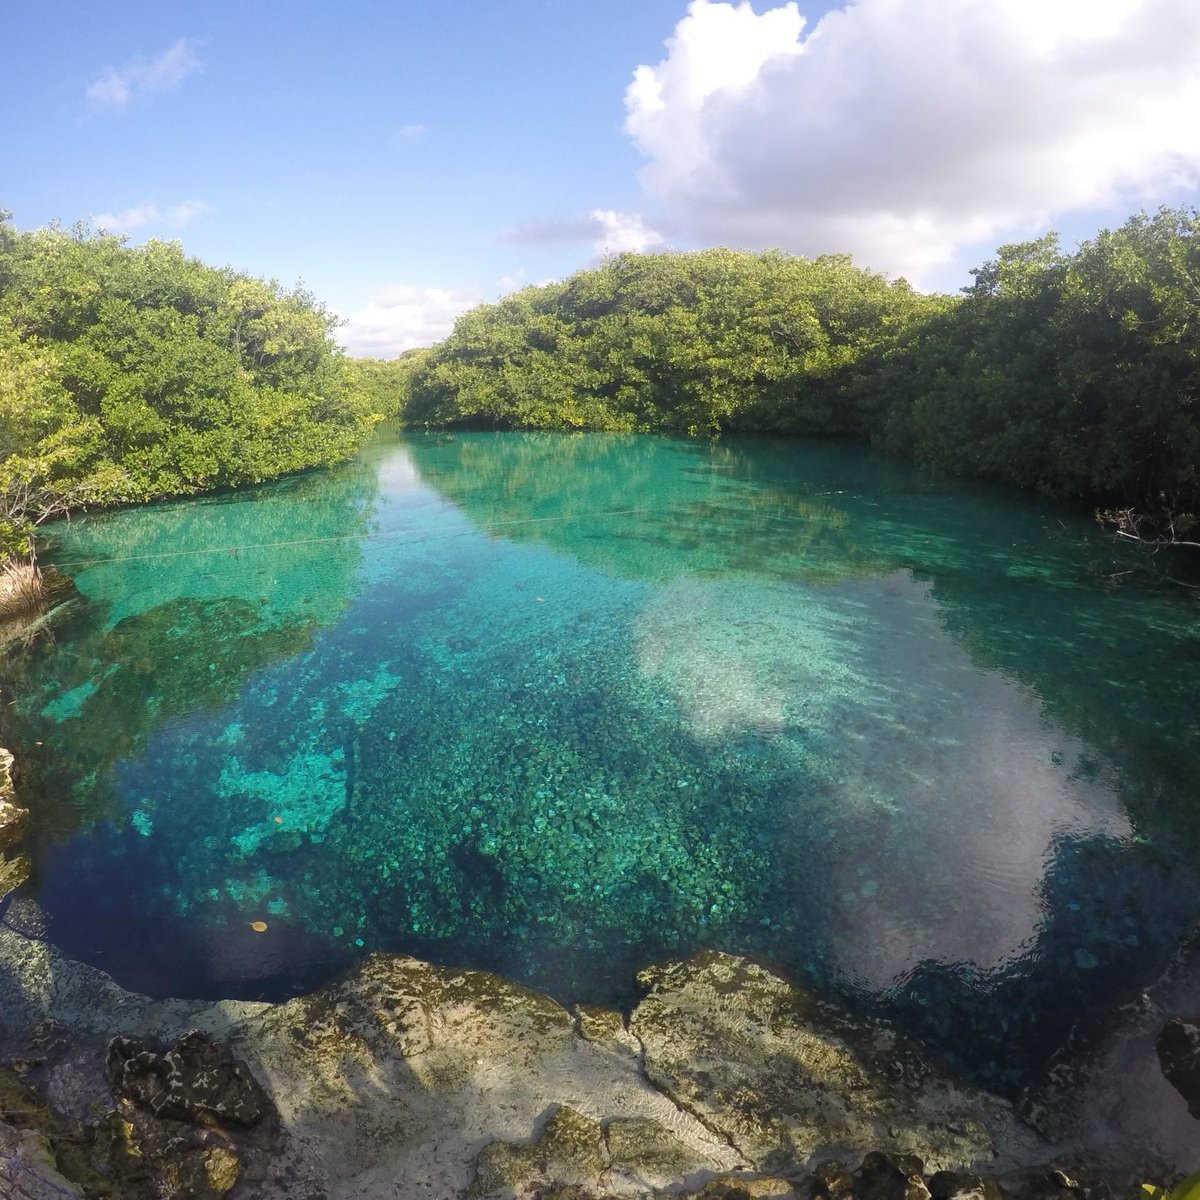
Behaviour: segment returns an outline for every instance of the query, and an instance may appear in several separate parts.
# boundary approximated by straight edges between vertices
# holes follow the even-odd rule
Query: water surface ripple
[[[567,1000],[628,1001],[638,965],[707,944],[765,956],[853,1003],[893,1015],[994,1086],[1012,1086],[1061,1042],[1075,1019],[1149,978],[1198,915],[1196,610],[1189,597],[1118,575],[1133,561],[1087,520],[988,488],[941,483],[863,450],[822,444],[733,439],[715,444],[605,435],[462,434],[382,438],[350,466],[242,493],[76,520],[58,530],[52,556],[75,576],[83,598],[10,666],[16,700],[5,717],[37,793],[33,876],[16,903],[39,904],[50,938],[131,987],[157,994],[279,997],[313,985],[377,948],[499,970]]]

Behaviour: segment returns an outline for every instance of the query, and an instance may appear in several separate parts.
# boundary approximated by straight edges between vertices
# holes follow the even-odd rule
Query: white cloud
[[[192,42],[187,39],[179,39],[155,58],[139,59],[119,68],[109,68],[87,88],[87,98],[93,109],[123,109],[133,100],[172,90],[180,85],[184,79],[200,70],[203,64],[196,53]]]
[[[921,277],[949,261],[964,247],[1006,233],[1028,231],[1060,216],[1132,201],[1154,203],[1167,190],[1196,183],[1200,171],[1200,7],[1191,0],[861,0],[827,13],[810,31],[795,2],[757,14],[750,5],[693,0],[657,67],[639,66],[626,93],[627,131],[648,160],[640,178],[674,227],[694,239],[805,252],[849,251],[871,266]]]
[[[393,134],[391,140],[393,147],[399,148],[421,140],[427,135],[429,131],[426,125],[419,123],[411,123],[400,126]]]
[[[188,199],[176,205],[160,208],[157,204],[148,202],[127,209],[120,212],[91,214],[90,222],[95,228],[114,234],[131,233],[148,226],[159,226],[174,230],[181,229],[197,217],[209,211],[210,207],[204,200]]]
[[[350,355],[390,358],[416,347],[428,346],[449,335],[457,316],[483,301],[482,293],[476,288],[455,289],[421,288],[409,285],[390,285],[371,297],[364,307],[348,315],[346,323],[339,331],[339,339]]]
[[[592,250],[597,257],[629,251],[644,252],[663,243],[663,235],[647,225],[641,214],[595,209],[582,216],[563,219],[549,219],[526,222],[507,231],[503,236],[506,241],[536,244],[563,242],[590,242]]]
[[[647,226],[640,215],[607,210],[593,210],[589,216],[595,226],[596,236],[593,242],[593,251],[598,254],[617,254],[625,252],[644,252],[662,243],[664,239],[661,234]]]

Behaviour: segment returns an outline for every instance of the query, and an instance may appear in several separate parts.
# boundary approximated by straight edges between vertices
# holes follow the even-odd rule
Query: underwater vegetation
[[[705,945],[762,955],[855,1004],[895,1016],[995,1086],[1013,1086],[1057,1046],[1074,1020],[1156,969],[1200,910],[1198,822],[1189,798],[1199,741],[1191,689],[1198,644],[1188,599],[1143,582],[1111,583],[1131,560],[1086,519],[979,486],[946,485],[856,447],[749,439],[707,444],[633,435],[463,434],[381,439],[350,466],[220,498],[117,513],[63,527],[51,557],[76,578],[83,600],[13,664],[5,733],[29,759],[37,792],[29,885],[55,942],[132,986],[160,994],[280,996],[304,989],[371,949],[495,969],[566,999],[624,1002],[646,961]]]

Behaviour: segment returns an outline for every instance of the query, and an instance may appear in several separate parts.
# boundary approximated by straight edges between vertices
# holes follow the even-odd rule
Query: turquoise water
[[[707,944],[762,955],[853,1003],[892,1014],[989,1082],[1012,1085],[1061,1042],[1074,1020],[1149,977],[1200,913],[1196,668],[1200,653],[1195,600],[1137,574],[1138,559],[1084,518],[991,489],[940,482],[863,450],[813,443],[733,439],[713,444],[634,436],[475,434],[382,439],[348,467],[233,495],[80,519],[57,530],[51,557],[75,578],[82,596],[41,640],[12,653],[5,736],[16,741],[37,799],[33,877],[18,900],[38,902],[50,938],[130,986],[158,994],[279,997],[313,985],[377,948],[496,969],[568,999],[628,1002],[638,965]]]

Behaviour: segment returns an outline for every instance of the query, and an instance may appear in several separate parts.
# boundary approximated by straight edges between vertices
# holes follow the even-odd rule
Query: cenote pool
[[[985,487],[948,484],[862,450],[827,444],[729,439],[715,444],[618,435],[463,434],[381,438],[347,467],[232,495],[79,519],[56,530],[50,558],[76,579],[81,595],[41,640],[10,653],[3,735],[21,757],[34,814],[32,880],[8,902],[3,920],[34,925],[64,950],[146,993],[277,998],[314,986],[373,949],[498,970],[568,1001],[626,1002],[646,961],[710,945],[764,956],[854,1005],[891,1015],[992,1086],[1012,1087],[1062,1042],[1074,1020],[1152,977],[1200,915],[1199,611],[1190,595],[1117,576],[1134,558],[1084,518]]]

